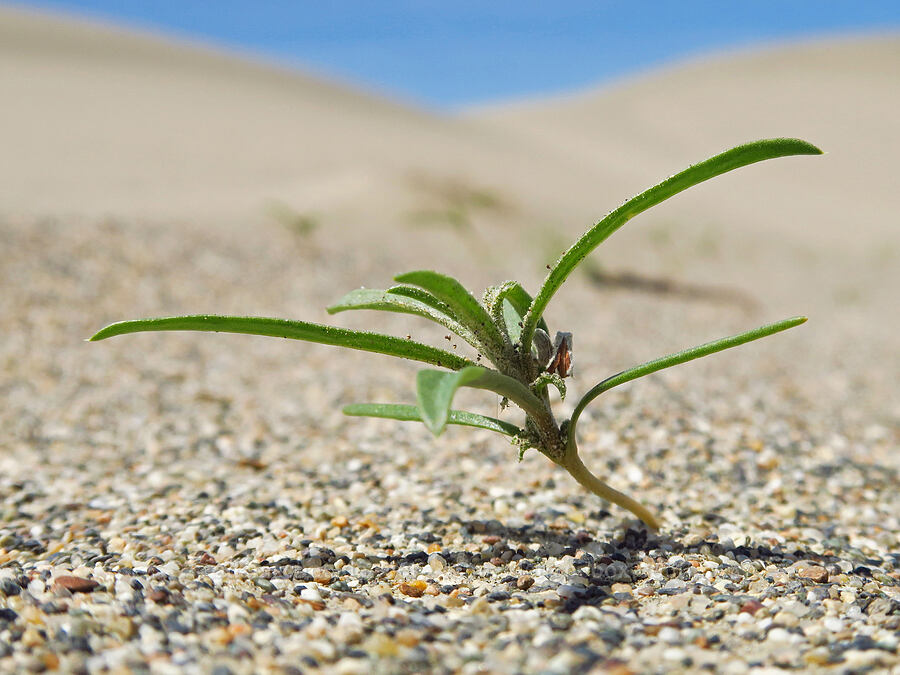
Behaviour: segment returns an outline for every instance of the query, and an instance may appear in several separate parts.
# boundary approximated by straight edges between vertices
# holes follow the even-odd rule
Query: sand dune
[[[777,136],[796,136],[815,142],[829,154],[824,160],[802,166],[791,163],[765,166],[747,183],[746,175],[734,179],[737,196],[728,190],[717,199],[720,205],[765,228],[764,209],[780,212],[800,203],[819,240],[827,236],[840,246],[847,245],[847,219],[853,219],[853,240],[866,236],[872,244],[887,234],[893,238],[898,230],[890,215],[900,207],[895,171],[900,153],[900,132],[891,112],[900,100],[900,35],[787,45],[749,53],[730,54],[668,68],[610,88],[549,100],[525,102],[474,111],[475,116],[510,134],[566,154],[599,171],[612,172],[638,190],[649,172],[663,173],[741,140]],[[716,217],[726,216],[726,210],[717,210]]]
[[[269,200],[282,200],[301,210],[355,217],[395,216],[406,207],[403,196],[422,191],[420,183],[487,182],[494,177],[519,188],[537,178],[518,143],[492,139],[465,122],[446,118],[309,76],[205,49],[82,22],[0,8],[0,90],[4,103],[0,121],[0,139],[6,160],[0,169],[0,181],[4,186],[3,210],[10,213],[140,216],[146,218],[194,218],[246,220]]]
[[[459,120],[417,109],[305,75],[205,49],[96,25],[0,8],[0,89],[4,102],[0,120],[0,139],[6,160],[0,166],[4,212],[11,214],[77,214],[248,221],[273,200],[338,221],[373,220],[392,223],[418,209],[442,208],[465,193],[487,193],[516,208],[518,222],[558,227],[568,236],[624,199],[675,170],[739,142],[767,136],[800,136],[821,145],[830,155],[821,161],[789,160],[722,179],[721,185],[681,199],[667,217],[727,221],[738,230],[748,227],[805,238],[808,230],[790,223],[810,222],[821,245],[870,247],[896,235],[889,216],[899,206],[895,179],[900,140],[891,112],[900,98],[900,40],[896,36],[805,44],[693,63],[657,72],[612,88],[556,100],[529,102],[476,111]],[[855,227],[851,243],[844,234],[850,213]]]
[[[324,224],[328,241],[347,242],[387,225],[380,247],[415,256],[416,264],[461,270],[473,252],[495,269],[504,265],[533,286],[550,260],[579,233],[621,201],[687,165],[744,141],[773,136],[798,136],[819,144],[827,156],[781,159],[725,176],[666,203],[617,234],[596,258],[605,268],[736,288],[781,308],[852,305],[869,317],[885,317],[898,281],[900,190],[896,190],[900,137],[894,113],[900,100],[900,39],[897,35],[797,44],[682,64],[607,88],[559,99],[514,103],[451,117],[405,105],[307,75],[208,49],[103,26],[0,8],[0,148],[1,215],[10,217],[59,216],[106,217],[246,228],[270,221],[273,203],[283,219]],[[485,258],[485,241],[522,232],[494,258]],[[410,244],[411,225],[444,225],[416,235]],[[476,244],[461,242],[458,232],[470,233]]]

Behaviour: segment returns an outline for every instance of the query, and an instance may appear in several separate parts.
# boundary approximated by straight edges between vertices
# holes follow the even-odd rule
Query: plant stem
[[[660,521],[646,508],[635,500],[616,490],[597,478],[582,462],[576,450],[570,448],[560,465],[564,468],[584,487],[595,494],[630,511],[651,528],[658,530],[661,526]]]

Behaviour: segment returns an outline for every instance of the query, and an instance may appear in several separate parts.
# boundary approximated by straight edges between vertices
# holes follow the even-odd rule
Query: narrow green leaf
[[[566,251],[551,269],[525,317],[521,341],[526,350],[530,347],[534,331],[550,300],[579,263],[602,242],[634,216],[695,185],[735,169],[768,159],[793,155],[812,155],[823,154],[820,149],[800,139],[766,139],[738,146],[697,164],[665,180],[628,201],[610,213],[587,232]]]
[[[470,366],[451,373],[427,369],[420,371],[417,376],[417,396],[421,415],[424,423],[436,435],[440,435],[447,423],[453,398],[458,388],[464,386],[490,390],[513,401],[530,415],[539,416],[546,411],[542,402],[521,383],[496,371],[477,366]]]
[[[404,285],[396,285],[386,289],[389,293],[406,297],[416,300],[432,308],[436,311],[455,318],[451,308],[431,294],[423,289],[414,286]]]
[[[403,421],[424,421],[417,407],[413,405],[397,404],[369,403],[349,405],[343,408],[344,414],[351,416],[364,416],[393,419]],[[447,424],[461,425],[490,430],[509,436],[515,436],[521,433],[520,429],[514,425],[498,419],[464,411],[450,410],[447,420]]]
[[[759,339],[797,326],[806,322],[808,318],[800,316],[765,325],[743,333],[710,342],[641,364],[621,372],[604,380],[588,391],[576,405],[568,426],[569,445],[574,443],[575,426],[580,415],[588,404],[603,393],[616,386],[661,370]]]
[[[271,318],[206,315],[191,315],[187,316],[158,318],[118,322],[107,326],[91,337],[90,342],[124,334],[149,331],[204,331],[248,334],[295,339],[379,353],[423,362],[456,370],[464,368],[473,362],[454,354],[414,341],[396,337],[305,322]]]
[[[487,356],[493,360],[503,352],[505,340],[485,309],[471,293],[454,278],[432,271],[422,270],[410,272],[394,278],[401,283],[414,285],[424,289],[450,308],[455,319],[472,332],[483,346]]]
[[[350,310],[369,309],[411,314],[426,318],[439,324],[456,334],[477,349],[481,347],[474,335],[466,328],[461,325],[448,314],[417,298],[392,292],[392,290],[358,289],[348,293],[335,304],[326,309],[331,314]],[[419,291],[423,294],[428,295],[423,291]]]

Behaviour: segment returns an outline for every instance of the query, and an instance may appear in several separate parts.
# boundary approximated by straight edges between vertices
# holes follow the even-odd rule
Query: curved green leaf
[[[433,271],[422,270],[406,273],[395,277],[396,281],[417,286],[424,289],[450,308],[453,317],[474,334],[482,345],[488,357],[493,360],[503,352],[505,341],[499,330],[485,309],[471,293],[454,278]]]
[[[628,201],[607,215],[579,239],[561,257],[552,268],[526,314],[521,337],[521,344],[529,350],[534,331],[550,300],[579,263],[596,247],[634,216],[695,185],[735,169],[764,160],[791,155],[810,155],[823,154],[820,149],[800,139],[766,139],[738,146],[697,164],[665,180]]]
[[[343,311],[365,309],[388,311],[416,315],[433,321],[453,332],[477,349],[481,347],[474,335],[466,328],[461,325],[449,315],[417,298],[401,294],[395,294],[391,290],[357,289],[348,293],[337,302],[326,309],[330,315]]]
[[[444,314],[455,319],[453,312],[450,307],[425,290],[414,286],[404,285],[396,285],[387,289],[387,292],[396,295],[407,297],[418,301],[432,308],[436,311]]]
[[[487,289],[484,295],[484,303],[495,324],[504,326],[512,344],[518,342],[521,332],[524,318],[533,300],[521,284],[516,281],[507,281],[497,286],[493,286]],[[546,322],[541,318],[537,326],[549,333]]]
[[[800,316],[770,324],[742,333],[710,342],[663,357],[645,363],[623,371],[604,380],[588,391],[577,404],[568,425],[568,443],[571,448],[575,441],[575,427],[580,415],[588,404],[603,393],[616,386],[661,370],[759,339],[805,323],[808,318]]]
[[[424,421],[418,408],[413,405],[397,404],[370,403],[366,404],[354,404],[343,407],[343,413],[350,416],[363,416],[393,419],[403,421]],[[520,429],[514,425],[498,419],[464,411],[450,410],[446,424],[462,425],[490,430],[509,436],[516,436],[521,433]]]
[[[435,436],[440,435],[447,423],[453,398],[458,388],[465,386],[490,390],[515,402],[529,415],[540,416],[546,412],[542,402],[521,383],[496,371],[478,366],[470,366],[451,373],[427,369],[419,371],[417,378],[417,397],[422,420]]]
[[[248,334],[295,339],[379,353],[423,362],[456,370],[464,368],[473,362],[460,356],[417,342],[396,337],[305,322],[271,318],[206,315],[189,315],[188,316],[157,318],[119,322],[107,326],[91,337],[89,341],[96,341],[119,335],[147,331],[200,331]]]
[[[555,373],[542,372],[531,384],[530,389],[537,391],[544,391],[551,384],[556,388],[560,396],[560,401],[565,401],[567,389],[564,379]]]

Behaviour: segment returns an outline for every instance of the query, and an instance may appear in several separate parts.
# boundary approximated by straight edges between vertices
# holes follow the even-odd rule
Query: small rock
[[[323,599],[320,593],[314,588],[303,588],[300,593],[300,598],[309,602],[322,602]]]
[[[36,629],[32,627],[28,627],[22,634],[20,640],[23,645],[30,648],[38,646],[44,643],[44,640]]]
[[[755,615],[759,610],[763,608],[763,604],[759,601],[755,599],[751,599],[742,604],[739,611],[742,613],[746,613],[751,615]]]
[[[812,649],[804,654],[803,658],[806,663],[811,665],[824,666],[830,663],[831,659],[831,655],[828,649],[824,647],[817,647]]]
[[[148,599],[158,604],[166,604],[170,602],[170,594],[167,589],[158,587],[151,590],[147,595]]]
[[[427,583],[421,580],[417,580],[410,583],[402,582],[399,587],[400,592],[410,597],[416,597],[414,598],[422,597],[427,587]]]
[[[516,582],[516,588],[519,590],[527,590],[533,586],[535,582],[534,578],[529,575],[523,575],[518,578]]]
[[[560,598],[567,599],[586,594],[586,588],[580,585],[564,584],[558,587],[557,592]]]
[[[19,595],[22,589],[13,579],[2,579],[0,582],[0,594],[4,595],[8,597]]]
[[[330,584],[333,578],[332,573],[328,569],[322,568],[313,568],[312,574],[313,580],[317,583],[321,584],[326,585]]]
[[[782,610],[773,616],[772,620],[774,624],[789,627],[796,626],[799,622],[798,616],[790,612]]]
[[[818,583],[824,583],[828,581],[828,572],[824,567],[816,566],[810,566],[798,572],[798,577],[810,579]]]
[[[675,628],[668,626],[666,626],[661,628],[658,634],[658,637],[661,642],[672,645],[676,645],[680,644],[682,640],[680,631]]]
[[[845,626],[844,622],[840,619],[836,617],[827,617],[822,621],[825,628],[832,632],[839,632],[844,630]]]
[[[269,593],[275,592],[276,588],[270,581],[259,577],[257,577],[252,580],[256,586]]]
[[[94,580],[68,575],[63,575],[55,578],[54,581],[57,586],[65,589],[73,593],[77,592],[90,593],[101,585]]]

